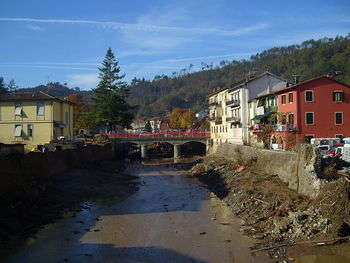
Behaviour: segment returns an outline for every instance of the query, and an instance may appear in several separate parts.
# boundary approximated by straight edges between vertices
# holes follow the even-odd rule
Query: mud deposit
[[[139,176],[139,190],[123,201],[110,199],[100,202],[86,203],[82,211],[76,213],[71,217],[67,217],[47,226],[38,233],[36,238],[27,240],[27,243],[2,262],[124,262],[251,262],[273,262],[267,256],[261,255],[252,256],[248,247],[253,245],[252,240],[238,232],[239,224],[229,209],[225,207],[219,199],[210,195],[204,186],[199,183],[197,179],[187,176],[185,171],[165,164],[159,165],[134,165],[128,174]]]
[[[52,223],[63,217],[74,215],[79,211],[88,209],[91,205],[88,201],[105,200],[117,200],[125,198],[138,190],[138,183],[134,181],[137,177],[126,174],[123,171],[125,164],[109,161],[104,161],[97,164],[89,165],[86,168],[74,169],[68,172],[44,178],[40,181],[32,181],[32,185],[27,188],[22,190],[26,194],[20,194],[21,198],[13,199],[13,202],[6,202],[2,199],[0,203],[0,263],[4,255],[11,254],[13,249],[23,243],[23,240],[29,237],[34,238],[38,230],[47,224]]]

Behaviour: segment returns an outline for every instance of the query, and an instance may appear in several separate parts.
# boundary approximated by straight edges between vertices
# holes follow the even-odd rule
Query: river
[[[139,176],[140,186],[139,191],[124,200],[102,200],[98,202],[86,203],[83,210],[47,226],[40,231],[35,238],[28,239],[25,245],[21,247],[4,262],[46,262],[123,262],[191,262],[195,263],[214,262],[250,262],[272,262],[269,258],[262,256],[252,256],[248,248],[253,245],[253,241],[239,232],[239,222],[225,206],[217,198],[210,195],[205,187],[194,178],[189,177],[184,170],[175,169],[171,165],[159,164],[137,164],[131,166],[128,173]]]

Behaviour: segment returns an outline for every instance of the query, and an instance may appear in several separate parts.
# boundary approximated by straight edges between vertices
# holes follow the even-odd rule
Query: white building
[[[250,144],[250,137],[249,128],[252,124],[252,120],[259,112],[257,109],[255,102],[257,98],[270,94],[286,87],[287,81],[268,72],[266,72],[257,76],[251,77],[233,85],[231,88],[227,88],[219,89],[209,95],[209,113],[210,119],[211,141],[213,147],[226,142],[236,144]]]

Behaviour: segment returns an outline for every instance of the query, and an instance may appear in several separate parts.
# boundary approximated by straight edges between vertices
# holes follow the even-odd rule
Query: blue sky
[[[13,78],[20,87],[30,87],[50,81],[66,82],[71,87],[78,86],[84,89],[94,88],[97,81],[97,68],[102,60],[108,47],[112,48],[119,60],[122,71],[126,74],[126,81],[136,77],[152,78],[157,74],[168,74],[193,64],[195,70],[199,70],[201,62],[216,63],[222,60],[229,60],[247,58],[251,55],[268,48],[298,43],[312,38],[333,37],[340,35],[347,35],[350,31],[350,0],[271,1],[237,0],[134,0],[130,1],[114,0],[0,0],[0,74],[7,82]]]

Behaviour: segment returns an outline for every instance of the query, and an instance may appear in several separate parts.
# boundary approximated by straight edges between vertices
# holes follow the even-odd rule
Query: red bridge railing
[[[108,133],[104,133],[107,135],[111,138],[131,138],[150,137],[156,137],[154,138],[162,137],[210,137],[210,132],[208,131],[161,131],[157,132],[126,132]]]

